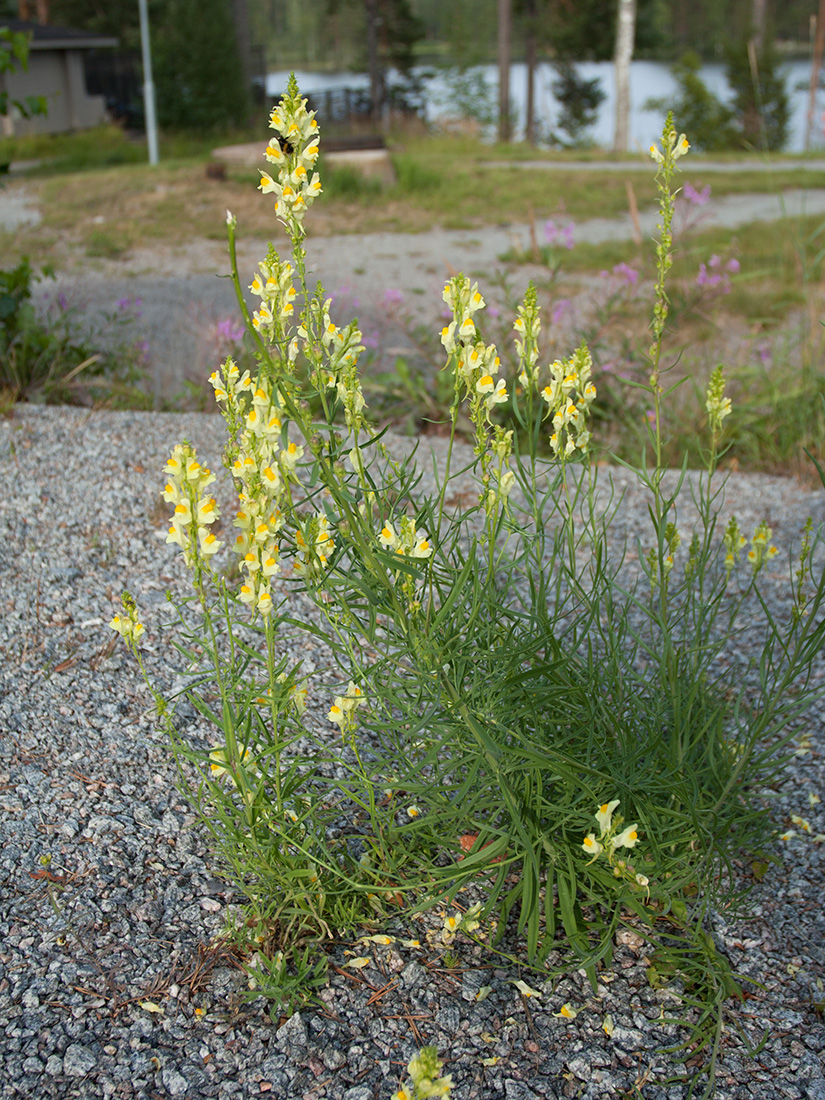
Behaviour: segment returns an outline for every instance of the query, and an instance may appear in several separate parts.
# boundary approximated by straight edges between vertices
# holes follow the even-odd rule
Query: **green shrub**
[[[598,110],[606,95],[598,79],[587,80],[579,76],[573,64],[566,61],[558,61],[553,64],[556,76],[551,85],[553,94],[562,107],[558,123],[559,129],[565,134],[566,138],[553,137],[554,142],[576,148],[586,144],[585,132],[595,122]]]
[[[790,111],[786,84],[780,70],[780,62],[772,44],[768,41],[756,61],[756,72],[752,67],[747,42],[742,42],[726,49],[726,76],[734,92],[733,118],[739,144],[746,148],[764,151],[781,150],[786,145]]]
[[[111,339],[112,332],[120,335],[129,322],[128,312],[117,308],[103,321],[109,335],[109,350],[95,349],[93,336],[83,331],[75,315],[60,295],[52,303],[47,314],[35,309],[32,298],[36,277],[26,257],[14,268],[0,272],[0,387],[6,404],[21,400],[44,401],[51,403],[84,403],[106,401],[145,406],[148,399],[136,388],[142,374],[143,349],[126,335],[113,345]],[[46,267],[41,278],[53,278],[53,271]]]
[[[671,69],[677,84],[676,100],[650,99],[645,103],[645,109],[661,111],[672,109],[675,122],[680,130],[690,135],[691,144],[697,149],[712,152],[724,151],[734,147],[736,140],[732,126],[733,112],[720,101],[707,87],[700,75],[701,60],[694,52],[687,52]]]

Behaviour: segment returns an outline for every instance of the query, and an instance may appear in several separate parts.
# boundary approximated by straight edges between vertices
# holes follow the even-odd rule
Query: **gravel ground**
[[[216,465],[222,441],[222,421],[207,415],[94,412],[22,406],[0,424],[0,817],[3,838],[0,863],[0,1097],[77,1098],[253,1097],[268,1093],[291,1100],[389,1100],[413,1051],[424,1042],[436,1043],[454,1079],[456,1098],[617,1097],[682,1100],[685,1088],[663,1083],[677,1064],[660,1050],[684,1036],[659,1018],[674,1009],[674,991],[653,991],[647,980],[644,948],[625,933],[594,997],[580,972],[555,982],[528,979],[543,995],[524,1002],[511,982],[517,975],[468,944],[458,949],[461,964],[447,970],[436,953],[392,946],[371,951],[373,964],[356,973],[336,968],[318,1006],[273,1023],[262,1001],[238,1003],[246,978],[213,943],[236,899],[218,875],[189,808],[178,793],[168,747],[153,723],[147,695],[131,658],[114,645],[107,624],[126,585],[135,593],[149,625],[145,659],[154,675],[169,680],[169,650],[156,625],[164,619],[166,591],[185,592],[183,568],[164,540],[165,513],[158,503],[161,469],[171,445],[187,436]],[[825,1100],[821,981],[825,975],[825,913],[822,906],[823,847],[803,834],[778,845],[780,859],[756,889],[749,919],[714,923],[717,945],[754,984],[732,1016],[753,1042],[766,1033],[765,1047],[751,1060],[733,1028],[727,1029],[718,1092],[719,1100]],[[793,813],[807,817],[815,834],[825,832],[825,707],[818,705],[802,731],[809,739],[779,788],[769,793],[776,826],[786,831]],[[795,536],[808,514],[825,520],[824,496],[782,479],[736,474],[729,492],[742,519],[769,517],[777,542]],[[624,520],[643,513],[643,501],[631,494],[623,508]],[[581,1009],[575,1021],[553,1016],[569,1000]],[[197,715],[181,712],[186,734],[198,735]],[[601,1028],[607,1012],[616,1024],[610,1039]],[[480,1002],[475,993],[486,984],[493,992]],[[332,961],[346,959],[339,944]]]

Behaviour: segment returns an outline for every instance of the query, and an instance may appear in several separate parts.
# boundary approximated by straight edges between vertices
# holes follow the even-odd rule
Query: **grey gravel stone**
[[[185,1077],[176,1069],[172,1067],[166,1067],[162,1072],[162,1079],[164,1087],[171,1096],[181,1096],[185,1094],[189,1087],[189,1083]]]
[[[64,1072],[69,1076],[85,1076],[96,1066],[97,1060],[94,1054],[87,1048],[75,1043],[68,1046],[64,1054],[63,1063]]]

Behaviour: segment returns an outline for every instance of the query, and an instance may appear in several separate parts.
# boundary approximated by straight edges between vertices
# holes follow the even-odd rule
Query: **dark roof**
[[[32,36],[29,48],[31,52],[52,49],[105,48],[118,46],[119,39],[86,31],[48,25],[15,19],[0,20],[0,25],[16,33],[23,32]]]

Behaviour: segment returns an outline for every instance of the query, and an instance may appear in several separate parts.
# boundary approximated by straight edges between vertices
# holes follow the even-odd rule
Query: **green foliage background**
[[[268,65],[275,67],[328,65],[337,69],[363,65],[365,13],[365,0],[258,0],[247,7],[255,41],[265,48]],[[723,59],[727,44],[747,38],[752,24],[752,0],[696,0],[688,5],[681,0],[638,0],[636,51],[638,57],[676,58],[691,49],[705,59]],[[412,19],[420,24],[424,36],[415,49],[420,59],[466,65],[493,59],[496,48],[497,0],[402,0],[388,3],[386,17],[391,40],[407,38]],[[612,56],[616,0],[535,0],[541,47],[572,59],[605,59]],[[52,0],[52,22],[118,36],[126,49],[139,45],[138,4],[130,0]],[[769,37],[796,43],[800,49],[808,49],[810,19],[818,9],[817,0],[768,0]],[[177,0],[149,0],[149,17],[153,28],[166,27],[172,14],[180,10]],[[520,56],[527,3],[517,0],[514,5],[514,54]],[[202,6],[204,23],[210,15],[221,21],[231,15],[231,0],[212,0]],[[17,16],[15,0],[0,0],[0,13]]]

